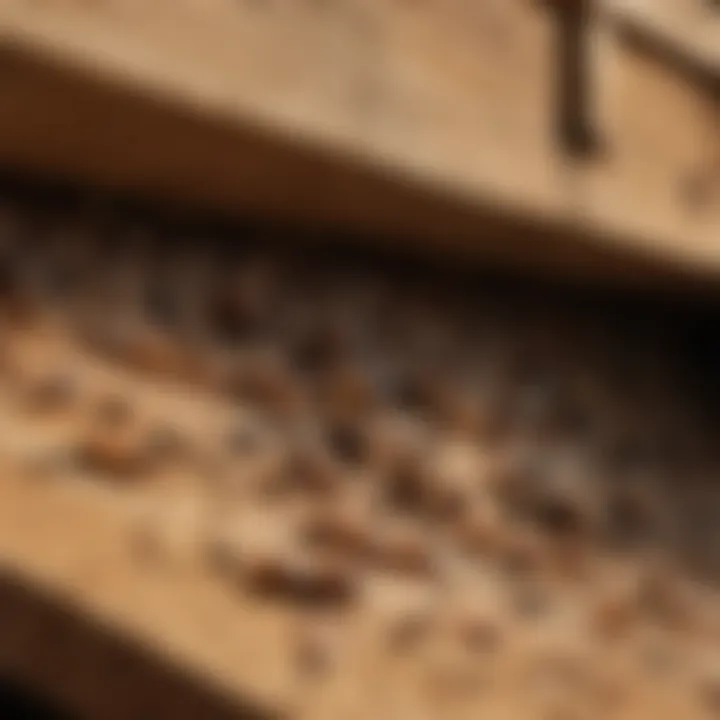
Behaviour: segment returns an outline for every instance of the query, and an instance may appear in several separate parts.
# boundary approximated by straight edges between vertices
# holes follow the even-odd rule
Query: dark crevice
[[[4,718],[26,718],[36,720],[75,720],[75,716],[60,709],[33,691],[6,678],[0,678],[0,716]]]

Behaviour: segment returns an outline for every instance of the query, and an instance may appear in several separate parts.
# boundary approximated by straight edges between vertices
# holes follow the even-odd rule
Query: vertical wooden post
[[[557,143],[564,152],[577,160],[593,155],[599,148],[599,140],[591,118],[592,80],[589,35],[592,19],[592,0],[551,0],[550,5],[556,18],[555,67],[556,119],[555,123]]]

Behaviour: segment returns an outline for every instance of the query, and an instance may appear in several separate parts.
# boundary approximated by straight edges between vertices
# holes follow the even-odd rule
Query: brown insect
[[[341,565],[314,561],[304,558],[288,556],[261,556],[245,559],[242,571],[242,578],[249,591],[274,599],[290,601],[299,605],[309,607],[340,607],[348,605],[356,598],[358,590],[357,584],[349,570]]]

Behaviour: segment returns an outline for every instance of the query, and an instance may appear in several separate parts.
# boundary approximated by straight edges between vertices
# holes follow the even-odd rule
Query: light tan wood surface
[[[554,145],[555,29],[550,11],[525,2],[489,3],[474,11],[469,3],[421,7],[386,2],[337,2],[321,8],[308,3],[182,2],[37,2],[6,0],[0,8],[4,98],[0,111],[0,154],[10,163],[79,176],[235,212],[239,208],[339,227],[362,228],[417,246],[519,264],[578,272],[583,278],[686,274],[712,279],[720,266],[720,199],[711,174],[702,207],[688,206],[683,189],[717,150],[717,102],[706,89],[672,64],[624,43],[607,18],[598,18],[591,36],[595,116],[605,147],[600,157],[579,165],[569,162]],[[714,38],[712,20],[702,26]]]

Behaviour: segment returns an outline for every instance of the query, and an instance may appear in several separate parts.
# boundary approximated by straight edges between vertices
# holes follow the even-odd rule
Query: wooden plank
[[[609,156],[586,166],[571,164],[554,145],[548,122],[552,115],[552,20],[547,12],[510,3],[479,21],[466,38],[455,16],[404,15],[384,3],[373,4],[365,17],[352,2],[342,4],[358,47],[344,54],[330,43],[339,18],[319,18],[306,8],[283,11],[217,3],[152,4],[108,2],[89,7],[67,3],[32,5],[16,0],[2,7],[2,79],[5,102],[0,110],[0,156],[8,164],[64,174],[231,212],[259,212],[294,221],[355,229],[414,247],[591,278],[691,277],[711,281],[720,270],[720,202],[700,216],[672,195],[639,192],[638,182],[609,136]],[[612,101],[623,82],[612,81],[598,101],[613,107],[612,123],[622,128],[653,113],[638,97],[626,118],[623,103]],[[688,136],[699,136],[712,121],[703,109],[696,127],[682,127],[666,141],[671,148]],[[484,32],[494,18],[509,34],[505,50],[495,48]],[[499,64],[502,54],[525,40],[528,49],[521,65]],[[676,174],[657,157],[658,173]],[[375,95],[360,101],[353,93]],[[492,63],[495,77],[482,70]]]

